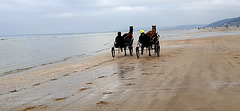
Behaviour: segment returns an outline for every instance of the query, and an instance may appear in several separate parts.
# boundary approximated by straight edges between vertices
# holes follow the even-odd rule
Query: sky
[[[158,27],[166,27],[182,25],[201,24],[209,24],[218,20],[228,18],[239,17],[240,7],[240,0],[0,0],[0,35],[36,34],[66,33],[102,32],[115,31],[124,29],[128,30],[129,26],[132,25],[136,28],[145,27],[151,27],[154,23]]]

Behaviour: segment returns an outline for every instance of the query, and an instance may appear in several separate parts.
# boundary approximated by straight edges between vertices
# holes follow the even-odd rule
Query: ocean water
[[[80,34],[58,35],[35,35],[29,36],[5,37],[1,37],[0,46],[0,76],[12,74],[22,72],[39,67],[45,66],[72,60],[81,59],[98,54],[107,50],[110,51],[111,43],[113,43],[114,38],[115,34],[113,33],[96,33],[94,34]]]
[[[103,53],[109,52],[109,55],[111,55],[110,50],[113,45],[116,35],[117,37],[117,32],[110,32],[108,33],[101,33],[79,34],[52,34],[36,35],[14,36],[0,36],[0,77],[3,76],[17,74],[47,66],[66,62],[84,59],[93,56]],[[159,41],[170,40],[197,38],[206,36],[229,35],[240,35],[240,31],[217,32],[201,33],[201,30],[193,29],[183,29],[181,30],[158,30],[158,32],[161,36]],[[139,33],[137,30],[133,35],[134,37],[134,42],[138,41]]]

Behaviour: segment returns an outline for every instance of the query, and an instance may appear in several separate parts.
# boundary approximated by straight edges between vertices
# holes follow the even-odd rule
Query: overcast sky
[[[196,24],[207,24],[226,18],[238,17],[240,13],[240,0],[0,0],[0,35],[29,34],[61,33],[70,33],[93,32],[112,31],[124,29],[128,29],[129,24],[135,27],[151,27],[152,23],[160,27]]]

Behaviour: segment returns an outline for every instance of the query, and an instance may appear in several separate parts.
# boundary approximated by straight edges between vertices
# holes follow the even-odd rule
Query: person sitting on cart
[[[118,34],[116,38],[115,39],[115,46],[116,48],[120,48],[122,52],[122,50],[124,41],[122,35],[121,37],[121,32],[118,32]]]
[[[142,44],[141,47],[142,51],[141,54],[143,54],[143,51],[144,47],[149,47],[150,43],[149,45],[150,39],[149,35],[144,33],[144,30],[140,30],[139,42]]]

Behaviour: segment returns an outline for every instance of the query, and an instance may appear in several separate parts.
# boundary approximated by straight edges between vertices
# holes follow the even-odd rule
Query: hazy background
[[[128,30],[128,26],[132,24],[135,28],[144,27],[151,27],[152,24],[155,24],[159,27],[166,27],[182,25],[199,24],[209,24],[221,19],[235,17],[239,16],[240,8],[240,0],[0,0],[0,35],[32,34],[61,33],[74,33],[115,31],[124,29]]]

